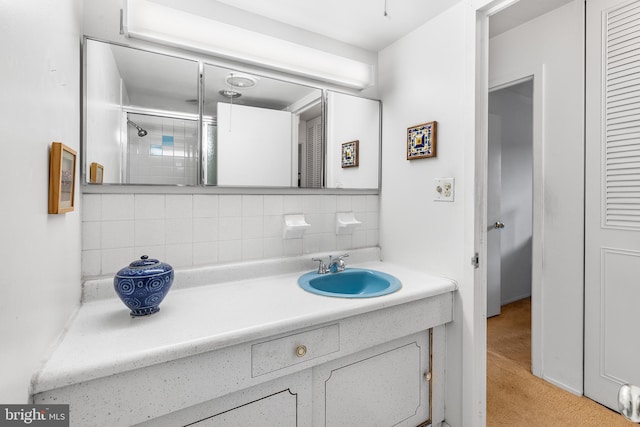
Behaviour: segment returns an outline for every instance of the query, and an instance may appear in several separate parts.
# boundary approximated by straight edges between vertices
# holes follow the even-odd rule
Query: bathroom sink
[[[300,287],[309,292],[320,295],[347,298],[360,298],[375,297],[389,294],[399,290],[402,286],[400,280],[389,274],[374,270],[369,269],[351,268],[346,268],[343,272],[320,274],[314,271],[304,274],[298,278],[298,283]]]

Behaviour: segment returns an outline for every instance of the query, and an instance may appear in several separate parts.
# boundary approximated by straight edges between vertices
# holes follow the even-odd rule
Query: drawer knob
[[[296,349],[296,356],[298,357],[302,357],[306,355],[307,351],[307,350],[306,346],[302,345],[299,345]]]

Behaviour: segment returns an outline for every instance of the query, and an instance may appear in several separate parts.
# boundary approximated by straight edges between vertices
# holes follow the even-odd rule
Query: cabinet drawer
[[[340,347],[339,324],[334,324],[323,327],[283,337],[252,345],[251,351],[252,377],[258,376],[339,351]]]

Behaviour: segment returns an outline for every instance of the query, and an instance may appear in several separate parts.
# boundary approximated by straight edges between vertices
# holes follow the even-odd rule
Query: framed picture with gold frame
[[[104,166],[98,163],[94,162],[92,162],[90,166],[90,183],[98,184],[102,184],[103,182]]]
[[[59,214],[73,211],[75,199],[75,180],[76,158],[76,152],[72,149],[60,142],[53,142],[51,146],[50,155],[49,188],[49,197],[48,212],[51,214]]]
[[[433,121],[411,127],[407,129],[407,160],[411,160],[415,159],[424,158],[436,157],[437,139],[437,121]]]

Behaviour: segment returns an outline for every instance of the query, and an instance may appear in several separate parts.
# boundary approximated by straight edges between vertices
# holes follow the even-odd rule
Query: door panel
[[[488,156],[487,219],[488,224],[494,224],[501,220],[501,195],[502,191],[501,180],[501,154],[502,150],[501,133],[501,116],[494,114],[489,114],[489,120],[488,124],[489,136]],[[500,314],[501,308],[501,230],[489,225],[487,233],[487,318]]]
[[[640,58],[636,53],[640,40],[640,1],[600,0],[589,0],[587,4],[586,105],[586,170],[585,219],[586,223],[585,246],[585,395],[617,411],[617,392],[623,383],[640,384],[640,370],[637,366],[640,344],[637,331],[640,301],[640,120]]]

